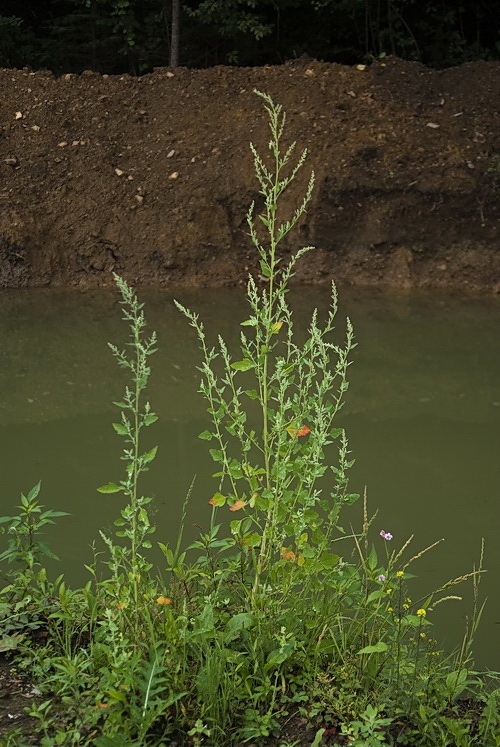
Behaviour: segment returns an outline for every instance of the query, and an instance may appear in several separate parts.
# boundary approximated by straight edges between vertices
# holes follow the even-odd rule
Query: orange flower
[[[159,596],[156,600],[157,603],[161,605],[167,605],[171,604],[172,600],[171,599],[164,596]]]
[[[126,608],[127,606],[128,605],[124,602],[120,601],[121,602],[117,602],[117,608],[121,610]]]
[[[295,560],[295,554],[292,550],[288,551],[286,547],[282,547],[281,550],[281,558],[284,559],[289,560],[292,562],[296,561]]]

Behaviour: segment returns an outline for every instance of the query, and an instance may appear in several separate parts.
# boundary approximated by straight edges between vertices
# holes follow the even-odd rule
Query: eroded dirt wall
[[[473,63],[443,71],[432,71],[417,64],[391,59],[362,69],[316,62],[299,62],[278,67],[159,70],[142,78],[101,76],[92,73],[54,78],[53,74],[0,69],[0,286],[9,287],[60,285],[86,287],[110,285],[112,270],[141,285],[223,285],[241,282],[256,263],[247,234],[245,215],[250,201],[260,202],[248,142],[267,152],[268,129],[261,101],[252,93],[255,88],[268,92],[288,113],[287,141],[296,140],[298,149],[308,147],[309,157],[301,180],[286,201],[286,209],[305,186],[310,168],[316,172],[316,188],[308,213],[286,246],[287,252],[307,243],[319,247],[299,264],[298,280],[373,285],[440,287],[500,290],[500,63]]]

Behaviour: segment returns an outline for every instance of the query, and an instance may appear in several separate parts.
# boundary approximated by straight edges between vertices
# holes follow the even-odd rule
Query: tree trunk
[[[179,53],[180,31],[180,0],[172,0],[171,34],[170,57],[170,67],[177,67],[179,64]]]

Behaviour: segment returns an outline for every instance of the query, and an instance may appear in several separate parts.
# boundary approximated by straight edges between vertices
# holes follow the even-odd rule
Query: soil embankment
[[[0,69],[0,287],[57,286],[93,287],[112,284],[112,270],[141,285],[226,285],[241,282],[256,262],[246,233],[245,215],[251,200],[259,201],[248,141],[265,151],[268,129],[260,100],[251,92],[256,88],[268,92],[288,113],[287,138],[310,152],[300,188],[304,188],[310,168],[316,171],[316,187],[311,205],[296,234],[290,237],[287,251],[309,243],[319,248],[300,263],[298,279],[308,282],[336,281],[350,284],[500,290],[500,63],[473,63],[442,71],[430,70],[418,64],[390,59],[363,69],[303,60],[277,67],[158,70],[141,78],[102,76],[91,73],[55,78],[52,74]]]

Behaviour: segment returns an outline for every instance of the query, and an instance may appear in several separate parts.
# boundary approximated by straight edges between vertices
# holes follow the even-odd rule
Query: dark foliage
[[[424,4],[417,0],[292,0],[185,0],[181,9],[180,34],[180,64],[192,67],[205,67],[217,64],[255,65],[280,63],[305,55],[327,61],[351,64],[393,54],[435,67],[446,67],[477,59],[500,60],[500,7],[495,0],[435,0]],[[6,67],[48,68],[56,73],[77,72],[90,69],[103,73],[130,73],[136,75],[170,63],[172,0],[24,0],[4,0],[0,17],[0,65]]]

